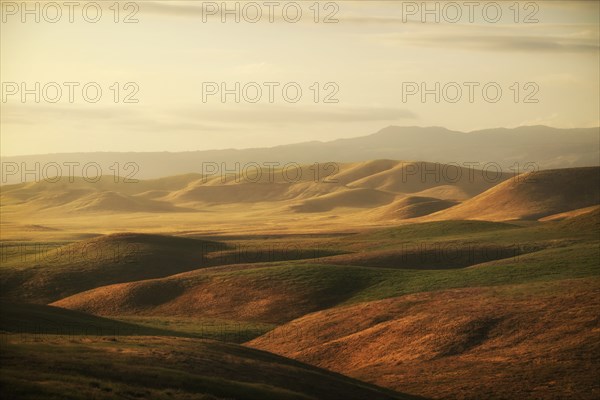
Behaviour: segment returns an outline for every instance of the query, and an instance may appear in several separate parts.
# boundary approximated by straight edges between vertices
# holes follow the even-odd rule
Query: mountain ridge
[[[53,163],[78,162],[82,165],[93,162],[98,163],[105,174],[110,174],[116,162],[120,174],[134,173],[124,165],[128,163],[137,163],[137,169],[131,178],[148,179],[191,173],[201,173],[205,163],[226,163],[228,168],[234,168],[235,163],[270,162],[307,164],[318,162],[356,162],[380,159],[426,160],[431,162],[464,164],[474,162],[479,163],[494,162],[505,168],[532,162],[540,169],[558,168],[600,165],[600,127],[564,129],[536,125],[513,128],[497,128],[466,132],[454,131],[440,127],[410,127],[389,126],[371,134],[349,138],[342,138],[329,141],[311,141],[267,147],[258,147],[243,149],[231,149],[199,150],[180,152],[121,152],[59,153],[35,155],[1,156],[3,167],[2,184],[29,181],[35,179],[35,173],[27,175],[24,180],[20,173],[13,173],[4,164],[18,167],[25,162],[28,169],[34,168],[34,163]]]

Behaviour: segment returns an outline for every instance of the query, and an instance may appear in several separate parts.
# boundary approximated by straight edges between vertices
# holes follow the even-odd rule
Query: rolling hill
[[[2,206],[10,224],[10,215],[60,219],[65,216],[78,215],[130,214],[163,215],[169,214],[171,219],[187,222],[218,218],[217,213],[227,212],[232,221],[247,220],[248,216],[267,216],[293,218],[293,214],[319,214],[336,216],[341,210],[373,223],[406,220],[417,218],[421,221],[473,219],[495,221],[542,219],[554,215],[600,205],[600,167],[571,168],[530,172],[514,176],[508,173],[495,174],[490,179],[489,172],[436,163],[378,160],[372,162],[344,164],[339,165],[339,170],[329,172],[326,165],[315,166],[297,166],[294,173],[303,178],[293,181],[282,177],[282,171],[274,170],[272,177],[262,176],[260,181],[251,182],[246,179],[225,179],[192,175],[160,179],[128,184],[113,181],[97,184],[80,180],[72,184],[40,182],[5,186],[2,192]],[[256,213],[250,206],[258,206]]]
[[[600,167],[590,167],[542,171],[526,173],[502,183],[473,198],[453,207],[431,215],[427,219],[443,220],[458,219],[473,219],[493,221],[501,221],[521,219],[526,220],[533,220],[568,211],[600,205]]]
[[[227,249],[226,245],[220,242],[160,235],[124,233],[101,236],[61,246],[39,246],[39,253],[23,256],[19,250],[19,243],[15,244],[15,257],[9,260],[5,259],[0,276],[0,285],[3,299],[22,300],[39,303],[47,303],[81,291],[113,283],[161,277],[210,265],[206,258],[209,253]],[[11,250],[6,245],[2,250],[10,254]]]
[[[596,375],[600,349],[596,339],[600,326],[598,318],[600,281],[596,278],[588,280],[570,280],[489,288],[473,288],[423,293],[335,308],[307,315],[282,326],[248,343],[252,346],[306,362],[400,391],[415,392],[440,399],[521,398],[570,398],[595,399],[600,393]]]
[[[399,227],[375,230],[353,235],[336,236],[322,241],[320,249],[336,250],[339,254],[317,253],[303,260],[230,265],[201,269],[157,279],[144,280],[99,287],[58,300],[52,305],[99,315],[112,316],[120,315],[206,317],[268,323],[282,323],[312,312],[343,304],[381,299],[412,293],[476,286],[490,286],[593,276],[598,275],[596,226],[598,215],[576,216],[596,221],[587,225],[560,221],[552,221],[525,228],[510,224],[475,221],[450,221],[403,225]]]
[[[177,336],[177,332],[148,327],[100,317],[84,313],[46,305],[36,304],[14,303],[0,301],[0,310],[2,317],[0,321],[0,330],[4,333],[31,334],[40,337],[50,337],[50,335],[71,336],[124,336],[147,335]]]
[[[222,271],[196,271],[160,279],[105,286],[76,294],[57,301],[51,305],[99,315],[135,315],[227,318],[233,320],[272,323],[281,323],[313,311],[336,305],[346,300],[369,284],[374,271],[355,267],[325,267],[275,264],[241,265]]]
[[[115,191],[115,182],[98,185],[77,181],[73,187],[40,183],[9,186],[3,197],[3,224],[21,236],[2,242],[0,285],[2,292],[2,392],[21,398],[63,398],[67,390],[75,398],[224,398],[296,399],[409,398],[390,390],[436,398],[596,398],[600,391],[594,379],[600,357],[595,338],[598,331],[598,236],[600,213],[597,185],[599,167],[542,171],[515,177],[502,174],[500,183],[487,181],[483,175],[466,180],[439,180],[420,172],[445,167],[438,164],[381,160],[344,165],[324,183],[311,180],[250,183],[191,175],[147,181]],[[100,236],[94,231],[119,231],[123,226],[102,226],[103,220],[139,226],[150,217],[152,233],[115,233]],[[186,209],[186,212],[161,211],[136,213],[138,204],[154,206],[158,203]],[[295,361],[231,344],[200,340],[205,337],[249,345],[299,360]],[[386,390],[300,363],[305,362],[390,388]],[[258,232],[240,232],[240,227],[267,224]],[[23,235],[37,234],[50,241],[27,242]],[[66,232],[74,232],[81,240],[61,239]],[[77,232],[77,221],[91,228]],[[230,231],[214,223],[222,219]]]
[[[290,209],[295,212],[304,213],[313,213],[330,211],[334,209],[347,207],[354,208],[371,208],[390,203],[395,199],[395,195],[391,193],[372,189],[357,188],[332,193],[301,201],[300,203],[291,205]]]
[[[376,218],[387,220],[393,219],[400,220],[415,218],[431,214],[438,211],[444,210],[457,204],[457,201],[429,197],[415,196],[407,196],[409,197],[400,198],[385,206],[375,209],[372,214]]]
[[[0,387],[7,398],[31,399],[88,399],[141,398],[163,400],[170,399],[239,400],[298,400],[337,399],[341,400],[364,399],[383,400],[420,398],[401,394],[302,363],[261,351],[223,342],[185,338],[146,336],[136,336],[68,338],[50,337],[43,340],[31,335],[4,335],[1,357]]]
[[[480,193],[509,178],[511,174],[506,172],[497,174],[491,180],[485,171],[437,163],[378,160],[369,162],[341,164],[327,163],[315,165],[294,166],[284,169],[262,169],[234,174],[204,176],[195,174],[143,181],[129,182],[123,178],[116,180],[107,175],[95,183],[81,178],[53,183],[44,181],[3,186],[1,198],[4,209],[16,214],[35,215],[44,217],[72,215],[151,213],[152,214],[183,213],[180,218],[187,220],[191,213],[206,212],[217,206],[237,205],[240,213],[248,204],[269,203],[279,212],[316,213],[328,212],[338,208],[363,209],[389,205],[391,216],[394,201],[399,201],[397,207],[408,207],[394,218],[419,216],[441,209],[451,201],[462,201]],[[425,194],[433,196],[428,204],[414,205]],[[409,195],[414,198],[410,200],[398,200]]]

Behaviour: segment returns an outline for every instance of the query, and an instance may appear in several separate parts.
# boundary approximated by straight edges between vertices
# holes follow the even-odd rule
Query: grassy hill
[[[29,334],[47,336],[52,335],[77,336],[122,336],[145,335],[178,335],[173,331],[163,330],[100,317],[84,313],[46,305],[13,303],[2,301],[0,305],[0,312],[2,316],[0,320],[0,331],[7,333]]]
[[[595,399],[600,393],[597,376],[600,347],[596,338],[600,327],[598,316],[600,308],[600,278],[593,278],[490,287],[478,287],[421,293],[329,309],[304,316],[251,341],[248,345],[276,353],[400,391],[413,392],[440,399],[523,398],[568,398]]]
[[[591,224],[588,228],[575,230],[565,221],[541,223],[527,227],[498,223],[471,221],[451,221],[416,224],[329,239],[323,246],[348,252],[348,254],[307,260],[234,265],[193,271],[164,278],[105,286],[68,297],[53,303],[58,306],[103,315],[128,315],[210,317],[270,323],[281,323],[311,312],[342,304],[381,299],[412,293],[478,286],[491,286],[594,276],[600,274],[595,226]]]
[[[298,167],[304,178],[294,183],[282,181],[253,183],[195,175],[140,182],[121,191],[112,183],[53,186],[47,183],[16,185],[2,193],[0,293],[2,363],[0,391],[9,398],[296,399],[409,398],[301,363],[306,362],[395,390],[438,398],[597,398],[600,394],[597,379],[600,351],[597,344],[600,276],[598,168],[551,170],[503,179],[498,185],[481,178],[474,183],[439,181],[419,174],[420,164],[380,160],[345,165],[334,175],[336,182],[313,182],[311,166]],[[279,356],[237,345],[245,342]]]
[[[31,302],[45,303],[92,288],[119,282],[125,282],[171,275],[180,272],[192,270],[209,265],[206,258],[209,253],[228,248],[225,244],[219,242],[161,235],[127,233],[102,236],[60,246],[39,246],[40,252],[23,257],[18,243],[14,243],[15,249],[11,250],[8,244],[3,245],[3,251],[12,256],[5,258],[0,276],[0,286],[2,290],[2,298],[15,300],[19,299]]]
[[[341,400],[364,399],[383,400],[416,398],[387,390],[295,361],[261,351],[221,342],[184,338],[141,336],[133,337],[68,339],[53,337],[42,340],[26,335],[3,335],[1,359],[0,389],[6,398],[33,399],[111,399],[115,398],[184,399],[297,400],[322,399]]]
[[[0,301],[0,333],[30,334],[38,338],[49,338],[55,335],[76,338],[95,336],[102,337],[139,336],[171,336],[218,340],[236,343],[242,343],[262,335],[276,326],[272,324],[260,323],[246,323],[239,321],[210,318],[149,317],[131,316],[120,316],[111,319],[71,310],[47,305],[20,303],[15,303]]]
[[[431,215],[427,218],[440,220],[459,219],[473,219],[495,221],[502,221],[520,219],[528,220],[537,219],[564,212],[600,204],[600,167],[590,167],[588,168],[579,168],[541,171],[523,174],[516,178],[510,179],[463,203]]]
[[[225,240],[218,241],[201,238],[148,234],[127,233],[106,235],[68,244],[54,243],[41,243],[24,247],[19,243],[4,243],[2,249],[3,267],[0,276],[1,298],[39,303],[47,303],[77,293],[94,288],[120,282],[130,282],[169,276],[183,272],[226,264],[249,263],[322,257],[341,253],[335,249],[319,248],[317,243],[300,244],[293,242],[281,242],[273,244],[257,239],[253,242]],[[23,254],[24,249],[30,250],[32,254]]]

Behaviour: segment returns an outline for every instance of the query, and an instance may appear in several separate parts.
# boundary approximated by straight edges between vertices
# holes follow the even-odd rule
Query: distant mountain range
[[[246,164],[251,162],[262,163],[268,162],[308,164],[316,162],[351,162],[381,159],[454,163],[464,166],[468,163],[479,163],[479,168],[486,163],[498,163],[507,173],[509,168],[522,169],[529,163],[541,169],[593,166],[600,165],[600,128],[557,129],[545,126],[527,126],[511,129],[499,128],[468,132],[453,131],[440,127],[406,127],[390,126],[370,135],[326,142],[314,141],[265,148],[231,149],[182,152],[110,152],[64,153],[2,157],[2,184],[6,184],[37,180],[44,177],[44,173],[30,173],[23,177],[19,172],[23,164],[29,170],[33,170],[37,161],[42,167],[51,163],[80,163],[73,170],[75,175],[80,175],[81,166],[91,162],[100,164],[103,175],[113,175],[117,170],[122,177],[131,174],[132,178],[149,179],[195,172],[201,174],[206,163],[225,163],[227,169],[235,169],[235,163]],[[125,163],[135,163],[138,167],[126,167]],[[50,176],[54,170],[48,167],[45,173]],[[64,166],[63,175],[67,175],[68,169]]]

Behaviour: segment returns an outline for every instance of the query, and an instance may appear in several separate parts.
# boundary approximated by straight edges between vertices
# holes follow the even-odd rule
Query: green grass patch
[[[189,337],[218,340],[236,343],[242,343],[253,339],[264,334],[275,327],[274,324],[217,319],[186,317],[170,317],[138,316],[120,316],[114,319],[139,326],[147,327],[165,331],[176,332],[181,335]]]

